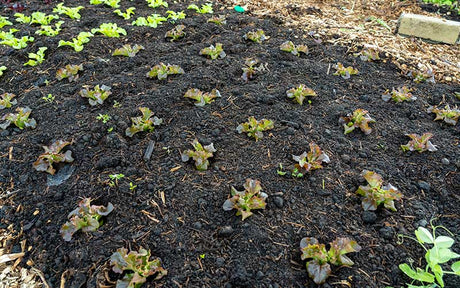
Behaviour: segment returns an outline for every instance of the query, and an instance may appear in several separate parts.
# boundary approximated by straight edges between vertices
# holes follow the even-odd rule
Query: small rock
[[[277,196],[275,197],[274,197],[273,201],[278,208],[282,208],[284,206],[284,202],[283,198]]]
[[[417,182],[417,186],[425,192],[429,192],[431,188],[430,184],[424,181],[420,180]]]
[[[223,267],[225,264],[225,259],[221,257],[217,257],[215,262],[216,264],[216,266],[221,267]]]
[[[193,228],[197,229],[198,230],[202,228],[202,224],[200,222],[197,222],[193,223]]]
[[[449,165],[450,163],[449,159],[445,158],[442,158],[441,163],[445,165]]]
[[[331,135],[331,131],[329,129],[325,129],[324,133],[325,131],[325,134],[330,135]]]
[[[294,135],[295,133],[295,129],[291,127],[288,127],[286,131],[287,134],[290,135]]]
[[[349,163],[351,161],[351,157],[350,156],[346,154],[342,154],[341,157],[342,161],[346,162],[344,163]]]
[[[385,226],[379,230],[379,232],[384,239],[391,240],[393,237],[394,233],[394,229],[391,227]]]
[[[219,230],[218,235],[222,237],[228,237],[232,235],[234,231],[234,229],[230,226],[225,226],[223,227]]]
[[[364,211],[362,215],[362,219],[364,223],[371,224],[375,223],[376,219],[377,221],[377,214],[371,211]]]
[[[427,220],[423,219],[419,220],[416,224],[416,228],[421,227],[426,227],[428,223]]]
[[[262,271],[258,271],[256,274],[256,278],[259,280],[263,279],[264,275],[265,276],[263,272]]]

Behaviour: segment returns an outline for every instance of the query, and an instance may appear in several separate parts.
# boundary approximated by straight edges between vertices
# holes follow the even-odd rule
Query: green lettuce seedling
[[[345,67],[344,67],[342,63],[338,62],[333,68],[337,70],[336,71],[333,75],[341,76],[344,79],[349,79],[351,75],[355,75],[359,73],[359,71],[351,66]]]
[[[323,168],[322,163],[329,163],[330,159],[327,154],[322,151],[318,145],[311,141],[309,145],[310,149],[309,153],[305,152],[298,156],[292,154],[292,159],[298,163],[294,164],[297,171],[305,171],[307,172],[318,169]]]
[[[391,92],[387,89],[382,95],[382,99],[386,102],[388,102],[391,98],[394,102],[399,103],[405,101],[414,101],[418,98],[411,93],[412,89],[408,88],[405,86],[401,87],[395,90],[394,87]]]
[[[8,25],[9,26],[13,25],[13,23],[7,20],[8,18],[9,17],[4,17],[0,15],[0,28],[4,28],[3,27]]]
[[[97,84],[93,89],[94,90],[86,89],[87,88],[83,89],[78,93],[83,97],[88,99],[89,103],[92,107],[98,104],[100,105],[113,93],[111,92],[110,91],[111,87],[104,85],[103,84],[100,88]]]
[[[446,123],[452,125],[456,125],[458,120],[460,116],[460,109],[456,108],[452,109],[447,105],[442,109],[436,107],[438,106],[430,106],[427,110],[428,113],[435,113],[436,117],[433,121],[442,120]]]
[[[141,247],[138,252],[134,251],[127,252],[129,251],[124,248],[119,248],[110,258],[110,263],[114,272],[121,274],[127,271],[124,275],[122,279],[117,281],[116,287],[121,288],[140,288],[147,280],[148,276],[154,276],[157,281],[167,274],[167,270],[162,268],[160,259],[158,258],[150,260],[151,255],[150,250],[146,250]]]
[[[119,16],[125,19],[126,20],[130,20],[128,19],[132,18],[130,17],[136,13],[133,11],[137,9],[134,7],[128,7],[125,12],[123,12],[119,9],[114,10],[113,12]]]
[[[200,50],[200,55],[204,55],[208,56],[213,60],[217,59],[218,57],[223,58],[227,55],[226,54],[224,51],[221,43],[216,43],[216,46],[212,45],[208,47],[204,48]]]
[[[325,245],[320,243],[315,237],[306,237],[301,240],[300,245],[300,249],[302,253],[301,258],[302,260],[311,259],[306,264],[306,268],[310,278],[317,284],[323,284],[331,274],[331,265],[344,266],[351,266],[355,263],[345,255],[352,252],[359,252],[361,249],[357,242],[348,238],[336,238],[332,243],[331,241],[329,250],[327,250]]]
[[[7,67],[5,66],[0,66],[0,76],[1,76],[5,73],[3,72],[7,70]]]
[[[160,64],[156,65],[148,72],[146,76],[149,78],[153,78],[157,77],[159,81],[160,80],[167,79],[168,75],[183,74],[185,73],[183,69],[179,66],[177,65],[173,65],[160,63]]]
[[[364,170],[361,175],[365,178],[369,185],[361,186],[357,189],[356,193],[364,197],[362,201],[362,206],[365,211],[376,211],[379,205],[383,204],[385,208],[396,211],[394,200],[398,200],[401,199],[402,195],[395,187],[390,184],[382,186],[383,182],[383,178],[378,174],[372,171]]]
[[[37,11],[38,12],[33,12],[31,15],[30,24],[49,25],[53,20],[58,19],[59,19],[59,16],[55,15],[46,15],[45,13]]]
[[[310,96],[311,97],[317,96],[317,94],[310,88],[309,88],[302,84],[301,83],[298,87],[290,89],[291,90],[286,91],[287,97],[290,98],[294,99],[295,101],[301,105],[303,105],[303,101],[304,101],[306,97]]]
[[[253,41],[254,42],[259,44],[266,40],[267,40],[271,37],[265,35],[265,33],[262,29],[258,29],[255,31],[251,31],[247,33],[243,36],[244,39]]]
[[[97,230],[102,224],[102,217],[107,215],[111,213],[113,209],[113,205],[109,202],[107,206],[108,207],[102,206],[91,205],[92,198],[83,198],[79,203],[76,209],[69,213],[68,217],[69,221],[67,222],[61,227],[60,232],[61,235],[65,241],[71,241],[72,237],[78,230],[82,230],[82,232],[93,232]]]
[[[135,133],[142,132],[150,132],[154,131],[155,126],[156,126],[160,125],[163,121],[162,119],[155,116],[153,118],[153,112],[149,109],[145,107],[141,107],[138,109],[142,112],[142,116],[138,117],[133,117],[131,118],[132,122],[132,126],[126,129],[125,134],[129,137],[133,137]]]
[[[168,7],[168,3],[166,1],[160,0],[146,0],[146,3],[147,1],[149,7],[154,8],[163,7],[167,8]]]
[[[120,56],[133,57],[141,50],[145,49],[144,46],[136,44],[133,46],[130,45],[130,44],[126,44],[122,46],[122,48],[115,49],[115,50],[112,55],[113,56]]]
[[[199,8],[196,4],[192,4],[187,7],[187,9],[193,10],[200,14],[208,14],[206,13],[212,14],[213,12],[212,3],[209,3],[201,5],[201,8]]]
[[[15,21],[19,23],[28,24],[31,22],[31,16],[27,16],[22,13],[16,13],[15,12],[14,17],[16,17]]]
[[[49,37],[53,37],[57,36],[62,29],[61,28],[61,27],[64,22],[65,21],[57,21],[59,22],[55,23],[55,28],[52,27],[54,26],[46,25],[42,25],[36,32],[35,30],[35,34],[40,35],[45,35]]]
[[[208,19],[207,22],[209,23],[213,23],[217,25],[225,25],[226,23],[226,17],[224,15],[220,15],[218,16],[214,16]]]
[[[420,153],[425,152],[423,151],[428,151],[432,152],[437,151],[437,148],[428,140],[433,137],[433,133],[424,133],[424,134],[420,136],[416,134],[405,134],[412,139],[405,145],[401,145],[401,147],[404,152],[409,151],[417,151]]]
[[[56,6],[53,10],[53,12],[57,13],[62,15],[63,14],[67,16],[72,19],[80,19],[81,17],[81,15],[79,13],[80,10],[84,8],[83,6],[73,7],[72,8],[64,6],[64,3],[60,3],[56,5]]]
[[[36,120],[32,118],[28,119],[32,111],[29,107],[21,108],[23,107],[18,107],[15,111],[19,113],[13,114],[15,113],[11,113],[4,115],[1,119],[2,121],[6,121],[2,124],[0,124],[0,129],[1,129],[5,130],[9,125],[13,124],[20,129],[29,128],[33,129],[36,128]]]
[[[17,104],[17,100],[12,98],[16,97],[16,95],[12,93],[4,93],[0,95],[0,110],[3,109],[12,107],[12,105],[16,105]]]
[[[119,38],[121,34],[126,36],[127,35],[126,30],[120,27],[118,27],[116,23],[102,23],[99,28],[95,28],[91,30],[92,35],[93,34],[100,33],[108,37],[112,37]]]
[[[92,33],[88,32],[80,32],[77,38],[72,38],[72,41],[66,41],[60,40],[58,44],[58,47],[65,46],[69,46],[73,48],[77,52],[83,51],[84,45],[90,41],[90,38],[94,36]]]
[[[103,4],[112,8],[118,8],[120,7],[119,2],[120,4],[120,0],[90,0],[90,4],[92,5],[96,5]]]
[[[250,210],[259,209],[265,209],[266,205],[265,199],[269,196],[261,191],[262,189],[259,180],[247,179],[244,185],[244,191],[240,191],[236,190],[232,185],[231,190],[231,197],[224,202],[223,206],[223,210],[228,211],[233,209],[237,209],[236,216],[242,216],[242,221],[243,221],[254,213]]]
[[[27,36],[24,36],[20,38],[15,38],[13,34],[20,30],[14,29],[9,29],[9,31],[8,32],[2,31],[0,31],[0,44],[6,45],[11,47],[14,49],[22,49],[26,47],[27,47],[27,42],[33,42],[35,38]]]
[[[147,26],[153,28],[157,28],[158,26],[159,25],[168,20],[167,19],[167,18],[157,14],[152,14],[146,18],[144,17],[140,17],[136,19],[136,20],[132,22],[132,25],[137,26]]]
[[[171,38],[171,42],[172,42],[179,39],[180,38],[184,37],[186,34],[183,30],[187,27],[184,25],[177,25],[176,27],[170,30],[165,33],[165,38]]]
[[[237,126],[236,130],[241,134],[241,133],[246,132],[249,137],[254,137],[257,142],[259,139],[263,138],[263,131],[269,130],[274,128],[274,124],[272,120],[263,119],[259,121],[256,120],[255,117],[252,116],[248,118],[248,122],[242,123],[241,124]]]
[[[192,144],[195,150],[187,150],[182,153],[181,156],[182,161],[185,162],[189,161],[190,158],[194,160],[195,162],[195,166],[199,171],[203,171],[207,170],[209,163],[209,158],[213,157],[213,152],[214,152],[218,151],[214,148],[213,143],[212,143],[208,145],[204,146],[196,139],[192,142]]]
[[[24,63],[24,66],[28,66],[27,65],[31,66],[35,66],[42,63],[44,60],[45,54],[44,52],[49,48],[45,47],[40,47],[37,53],[30,53],[28,54],[29,60],[28,62]]]
[[[53,166],[54,163],[70,163],[74,161],[72,157],[72,152],[69,150],[64,153],[61,153],[61,150],[68,145],[72,145],[72,142],[65,141],[61,140],[54,141],[50,146],[42,146],[45,152],[39,156],[37,160],[33,164],[33,168],[38,171],[44,171],[52,175],[54,175],[56,171]]]
[[[167,15],[168,14],[167,18],[170,22],[174,24],[177,20],[185,19],[186,15],[187,14],[182,11],[177,12],[170,10],[166,11]]]
[[[378,50],[371,48],[364,48],[358,53],[353,54],[355,55],[353,56],[358,57],[363,61],[372,62],[372,61],[376,61],[380,60],[379,54]]]
[[[345,117],[340,117],[340,118],[339,122],[343,124],[344,130],[344,134],[348,134],[352,132],[355,128],[360,128],[362,132],[363,132],[367,135],[371,133],[372,129],[369,127],[369,123],[375,123],[375,119],[371,118],[367,111],[363,109],[356,109],[351,115],[350,113]]]
[[[209,104],[213,102],[215,98],[217,98],[222,97],[220,93],[217,89],[213,89],[210,93],[206,92],[203,92],[198,89],[194,88],[190,88],[185,94],[184,97],[192,99],[196,101],[195,104],[197,106],[202,107],[206,104]]]
[[[63,68],[59,68],[56,73],[56,78],[59,82],[60,81],[66,78],[67,78],[69,82],[76,81],[79,77],[78,73],[79,71],[83,71],[83,65],[81,64],[77,65],[69,64]]]
[[[308,52],[308,47],[304,45],[297,45],[297,46],[291,41],[286,41],[280,45],[280,50],[282,51],[289,52],[294,55],[296,56],[300,56],[300,52],[307,54]]]

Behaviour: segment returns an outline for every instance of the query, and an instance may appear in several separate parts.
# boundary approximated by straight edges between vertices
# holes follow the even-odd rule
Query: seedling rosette
[[[79,71],[83,71],[83,66],[81,63],[80,65],[68,64],[63,68],[59,68],[56,73],[56,79],[60,81],[66,78],[67,78],[69,82],[76,81],[79,77],[78,73]]]
[[[78,52],[82,51],[84,47],[84,44],[88,43],[90,40],[90,38],[94,36],[92,33],[88,32],[80,32],[78,36],[76,38],[72,38],[72,41],[68,41],[60,40],[58,43],[58,47],[67,46],[73,47],[75,51]]]
[[[316,143],[312,142],[309,144],[310,150],[308,153],[304,151],[300,156],[292,155],[293,160],[297,162],[295,166],[298,171],[302,170],[308,172],[314,170],[323,168],[322,163],[330,163],[330,159],[327,154],[324,153]]]
[[[33,129],[36,128],[36,120],[32,118],[28,119],[32,111],[29,107],[21,108],[23,107],[18,107],[15,111],[19,113],[13,114],[15,113],[11,113],[4,115],[1,119],[2,121],[6,121],[2,124],[0,124],[0,129],[5,129],[12,124],[13,124],[20,129],[29,128]]]
[[[289,52],[294,55],[296,56],[300,56],[300,52],[307,54],[308,52],[308,47],[304,45],[297,45],[297,46],[291,41],[286,41],[280,45],[280,50],[282,51]]]
[[[162,16],[158,14],[152,14],[146,18],[144,17],[138,17],[134,22],[133,20],[132,25],[139,26],[147,26],[153,28],[157,28],[158,26],[159,25],[168,20],[166,19],[168,18]]]
[[[240,77],[246,82],[248,82],[251,78],[252,80],[257,71],[259,71],[263,69],[263,68],[258,67],[254,67],[255,65],[259,63],[260,62],[256,59],[252,58],[246,58],[244,63],[245,67],[242,68],[243,72],[242,76]]]
[[[295,100],[298,104],[303,105],[303,101],[304,101],[306,97],[313,97],[317,96],[316,92],[302,84],[301,83],[298,87],[290,89],[286,91],[287,97]]]
[[[185,73],[183,69],[179,66],[177,65],[173,65],[160,63],[160,64],[156,65],[148,72],[146,76],[149,78],[153,78],[157,77],[159,81],[160,80],[167,79],[168,75],[183,74]]]
[[[116,23],[102,23],[99,28],[95,28],[91,30],[92,35],[93,34],[100,33],[108,37],[112,37],[119,38],[121,34],[126,36],[127,35],[126,30],[120,27],[118,27]]]
[[[223,206],[223,210],[228,211],[233,209],[237,209],[237,216],[242,216],[242,221],[243,221],[254,213],[250,210],[259,209],[265,209],[266,204],[265,199],[269,196],[261,191],[262,189],[259,180],[247,179],[244,185],[244,191],[239,191],[232,187],[231,188],[231,197],[224,202]]]
[[[177,25],[176,27],[170,30],[165,33],[165,38],[171,38],[171,42],[178,40],[178,39],[183,37],[187,34],[183,30],[187,27],[184,25]]]
[[[136,44],[133,46],[130,45],[130,44],[126,44],[119,48],[115,49],[115,50],[112,54],[112,56],[120,56],[133,57],[141,50],[145,49],[144,46]]]
[[[12,107],[12,105],[16,105],[17,104],[17,100],[12,98],[16,97],[16,95],[12,93],[4,93],[0,95],[0,110],[3,109]]]
[[[361,52],[354,54],[355,57],[359,57],[362,61],[366,61],[369,62],[381,60],[379,56],[379,51],[373,48],[363,48]]]
[[[65,241],[71,241],[72,237],[78,230],[82,230],[84,232],[94,232],[100,227],[102,223],[101,218],[111,213],[113,209],[113,205],[109,202],[107,206],[108,207],[102,206],[91,205],[91,198],[83,198],[79,203],[76,209],[69,213],[68,217],[69,221],[62,226],[60,230],[61,235]]]
[[[390,184],[382,186],[383,182],[383,178],[378,174],[372,171],[364,170],[361,175],[365,178],[369,185],[363,186],[359,186],[356,192],[359,195],[363,196],[362,205],[364,211],[376,211],[379,205],[383,204],[385,208],[396,211],[394,200],[399,200],[402,198],[402,194],[395,187]]]
[[[208,56],[213,60],[214,60],[220,57],[220,58],[224,58],[226,55],[226,53],[224,51],[221,43],[216,43],[214,47],[214,45],[209,46],[200,50],[200,55],[203,55]]]
[[[154,131],[154,127],[159,125],[164,121],[156,116],[152,117],[153,113],[149,108],[143,107],[138,108],[142,112],[142,116],[138,117],[133,117],[131,118],[132,122],[132,126],[127,128],[125,132],[126,136],[131,137],[133,137],[135,133],[142,132],[150,132]]]
[[[184,97],[187,98],[195,100],[195,105],[201,107],[205,106],[205,104],[209,104],[213,102],[216,98],[220,98],[221,96],[220,92],[216,89],[214,89],[210,92],[203,92],[198,89],[194,88],[190,88],[185,94]]]
[[[430,68],[426,68],[423,72],[423,68],[420,64],[419,66],[419,70],[413,70],[408,72],[407,76],[410,78],[412,78],[415,83],[418,83],[429,82],[434,84],[435,82],[434,74],[432,69]]]
[[[432,152],[437,151],[437,148],[428,140],[433,137],[433,133],[424,133],[424,134],[420,136],[416,134],[407,134],[405,135],[412,139],[405,145],[401,145],[401,147],[404,152],[409,151],[416,151],[420,153],[425,152],[423,151],[428,151]]]
[[[269,39],[270,37],[265,35],[265,33],[262,29],[258,29],[255,31],[251,31],[247,33],[243,36],[244,39],[253,41],[254,42],[260,44],[264,41]]]
[[[375,123],[375,119],[371,118],[367,111],[363,109],[356,109],[351,115],[350,113],[345,117],[340,117],[339,121],[342,125],[343,123],[344,130],[344,134],[348,134],[352,132],[355,128],[360,128],[362,132],[363,132],[367,135],[371,133],[372,129],[369,127],[369,123]]]
[[[396,89],[395,91],[394,87],[391,92],[387,89],[382,95],[382,99],[386,102],[388,102],[391,98],[394,102],[399,103],[405,101],[414,101],[418,98],[411,93],[411,89],[406,87],[407,86],[403,86]]]
[[[71,142],[60,140],[54,142],[49,146],[42,146],[45,152],[39,156],[37,160],[33,164],[33,168],[38,171],[44,171],[52,175],[54,175],[56,171],[53,166],[54,163],[70,163],[74,161],[72,157],[72,152],[69,150],[64,153],[60,152],[68,145],[70,145],[73,143]]]
[[[99,87],[99,85],[97,85],[92,89],[94,90],[86,89],[87,88],[83,89],[78,93],[83,97],[88,99],[89,103],[91,106],[100,105],[113,93],[109,91],[111,88],[109,86],[103,85]]]
[[[187,150],[182,153],[181,158],[183,162],[187,162],[190,158],[194,160],[195,162],[195,166],[199,171],[203,171],[207,170],[209,163],[209,158],[213,157],[213,153],[217,151],[214,147],[212,143],[208,145],[202,146],[196,138],[192,143],[193,146],[195,150]]]
[[[24,66],[30,65],[28,66],[35,66],[42,63],[44,60],[45,55],[44,52],[49,48],[45,47],[40,47],[37,53],[29,53],[28,55],[29,59],[30,60],[23,64],[25,65]]]
[[[201,8],[199,8],[196,4],[192,4],[187,7],[187,9],[193,10],[200,14],[208,14],[206,13],[212,14],[213,12],[212,3],[209,3],[201,5]]]
[[[259,139],[263,138],[263,131],[269,130],[274,128],[274,124],[272,120],[263,119],[259,121],[256,120],[255,117],[252,116],[248,118],[248,122],[242,123],[241,124],[237,126],[236,130],[241,134],[241,133],[246,132],[249,137],[254,137],[257,142]]]
[[[345,67],[344,67],[342,63],[338,62],[335,66],[334,64],[334,69],[336,69],[336,71],[333,75],[341,76],[344,79],[349,79],[351,75],[355,75],[359,73],[359,71],[351,66]]]
[[[442,120],[446,123],[452,125],[456,125],[458,120],[460,116],[460,109],[456,108],[452,109],[447,105],[442,109],[436,107],[438,106],[430,106],[427,110],[428,113],[435,113],[436,117],[433,121]]]

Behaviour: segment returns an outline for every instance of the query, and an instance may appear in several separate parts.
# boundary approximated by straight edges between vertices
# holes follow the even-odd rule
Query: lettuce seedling
[[[66,41],[60,40],[58,44],[58,47],[65,46],[71,46],[77,52],[78,52],[82,51],[84,47],[83,45],[89,42],[91,37],[95,36],[92,33],[88,32],[80,32],[77,38],[72,38],[72,41]]]
[[[133,117],[131,118],[132,122],[132,126],[126,129],[125,134],[129,137],[133,137],[135,133],[142,132],[150,132],[154,131],[154,126],[158,126],[158,125],[162,124],[163,120],[162,119],[155,116],[153,117],[153,113],[149,108],[143,107],[138,108],[142,112],[142,116],[138,117]]]
[[[177,25],[176,27],[170,30],[165,33],[165,38],[171,38],[171,42],[172,42],[179,39],[180,38],[184,37],[186,34],[183,30],[187,27],[184,25]]]
[[[259,63],[260,62],[256,59],[250,58],[246,58],[244,63],[245,67],[242,68],[243,72],[241,78],[246,82],[253,78],[257,71],[258,71],[262,70],[261,66],[257,67],[254,67],[255,65]]]
[[[209,104],[213,102],[215,98],[217,98],[222,97],[220,93],[217,89],[213,89],[210,93],[206,92],[203,92],[198,89],[194,88],[190,88],[185,94],[184,97],[192,99],[196,101],[195,104],[197,106],[202,107],[206,104]]]
[[[376,49],[370,48],[363,48],[361,52],[357,53],[354,54],[355,57],[359,57],[362,61],[373,62],[371,61],[376,61],[380,60],[379,53]]]
[[[110,214],[113,210],[113,205],[109,202],[107,206],[108,207],[102,206],[91,205],[92,198],[83,198],[79,203],[76,209],[69,213],[68,217],[69,221],[64,224],[63,225],[60,230],[61,235],[65,241],[71,241],[72,236],[80,229],[84,232],[93,232],[97,230],[102,224],[101,218]]]
[[[0,95],[0,110],[3,109],[12,107],[12,105],[16,105],[17,104],[17,100],[12,98],[16,97],[16,95],[12,93],[4,93]]]
[[[262,29],[258,29],[255,31],[251,31],[247,33],[243,36],[244,39],[253,41],[254,42],[260,44],[264,41],[269,39],[270,37],[265,35],[265,33]]]
[[[24,66],[28,66],[27,65],[31,66],[35,66],[42,63],[44,60],[45,54],[44,52],[49,48],[45,47],[40,47],[37,53],[30,53],[28,54],[29,60],[28,62],[24,63]]]
[[[113,12],[119,16],[125,19],[126,20],[128,20],[132,17],[130,16],[135,14],[134,10],[136,10],[136,8],[134,7],[128,7],[125,12],[123,12],[119,9],[114,10]]]
[[[63,68],[59,68],[56,73],[56,78],[59,82],[60,81],[66,78],[67,78],[69,82],[76,81],[79,77],[78,73],[79,71],[83,71],[83,65],[81,64],[77,65],[69,64]]]
[[[434,84],[435,82],[434,74],[432,69],[428,68],[424,71],[420,70],[413,70],[408,72],[407,76],[410,78],[412,78],[415,83],[418,83],[429,82]]]
[[[64,22],[65,21],[57,21],[59,22],[55,23],[55,28],[52,27],[54,26],[46,25],[42,25],[36,32],[35,30],[35,34],[40,35],[45,35],[49,37],[53,37],[57,36],[62,29],[61,28],[61,27]]]
[[[160,0],[146,0],[146,3],[147,1],[149,7],[154,8],[162,7],[162,6],[166,8],[168,7],[168,3],[166,1]]]
[[[308,52],[308,47],[304,45],[297,45],[297,46],[291,41],[286,41],[280,45],[280,50],[282,51],[289,52],[294,55],[296,56],[300,56],[300,52],[307,54]]]
[[[396,211],[394,200],[398,200],[401,199],[402,195],[395,187],[390,184],[382,187],[383,181],[381,176],[375,172],[371,171],[364,170],[361,174],[366,180],[369,184],[365,186],[361,186],[357,189],[356,193],[364,197],[362,201],[362,206],[365,211],[373,211],[377,209],[379,205],[383,203],[384,207],[393,211]]]
[[[241,133],[246,132],[249,137],[254,137],[256,141],[257,141],[262,138],[263,138],[263,131],[269,130],[274,128],[274,124],[272,120],[263,119],[259,121],[256,120],[255,117],[252,116],[248,118],[248,122],[242,123],[241,124],[237,126],[236,130],[241,134]]]
[[[183,151],[185,152],[181,154],[181,158],[183,162],[187,162],[191,157],[195,162],[195,166],[199,171],[203,171],[207,170],[209,163],[208,159],[212,157],[213,157],[213,152],[214,152],[218,151],[214,148],[213,143],[212,143],[208,145],[204,146],[196,139],[193,140],[192,144],[195,150],[189,150]]]
[[[208,56],[213,60],[217,59],[218,57],[223,58],[227,55],[226,54],[224,51],[221,43],[216,43],[216,46],[212,45],[208,47],[204,48],[200,50],[200,55],[204,55]]]
[[[13,124],[22,130],[22,129],[30,127],[32,129],[36,128],[36,120],[32,118],[28,119],[32,111],[29,107],[21,108],[23,107],[19,107],[14,111],[19,112],[15,114],[11,113],[4,115],[1,119],[2,121],[6,121],[2,124],[0,124],[0,129],[1,129],[5,130],[9,125]]]
[[[310,149],[309,153],[305,152],[298,156],[292,155],[293,160],[297,162],[295,166],[298,170],[298,171],[302,170],[307,172],[318,169],[323,168],[322,163],[329,163],[330,161],[328,155],[323,152],[318,145],[311,141],[309,145]]]
[[[311,97],[317,96],[317,94],[310,88],[309,88],[302,84],[301,83],[298,87],[290,89],[291,90],[286,91],[287,96],[288,98],[292,98],[298,103],[303,106],[303,101],[304,101],[306,97],[310,96]]]
[[[58,19],[59,19],[59,16],[55,15],[46,15],[45,13],[36,11],[38,12],[32,12],[29,24],[30,24],[49,25],[53,20]]]
[[[137,26],[147,26],[153,28],[157,28],[158,26],[159,25],[168,20],[167,19],[167,18],[157,14],[152,14],[146,18],[144,17],[140,17],[136,19],[136,20],[132,22],[132,25]]]
[[[168,75],[183,74],[185,73],[183,69],[179,66],[177,65],[173,65],[160,63],[160,64],[156,65],[148,72],[146,76],[149,78],[152,78],[157,77],[159,81],[160,80],[167,79]]]
[[[113,266],[112,270],[116,273],[122,274],[124,271],[128,271],[121,280],[117,280],[116,287],[121,288],[139,288],[146,281],[149,276],[155,276],[154,280],[158,280],[167,274],[167,270],[162,268],[160,259],[158,258],[150,260],[151,255],[150,250],[146,250],[141,247],[138,252],[134,251],[127,252],[129,251],[124,248],[119,248],[110,258],[110,265]]]
[[[200,14],[208,14],[206,13],[212,14],[213,12],[212,3],[209,3],[201,5],[201,8],[199,8],[196,4],[192,4],[187,7],[187,9],[193,10]]]
[[[16,13],[15,12],[14,17],[16,17],[15,21],[19,23],[28,24],[31,22],[31,16],[27,16],[22,13]]]
[[[0,15],[0,28],[4,28],[3,27],[8,25],[9,26],[14,24],[6,19],[8,19],[8,17],[4,17]]]
[[[100,33],[108,37],[112,37],[119,38],[121,34],[126,36],[127,35],[126,30],[120,27],[118,27],[116,23],[102,23],[99,28],[95,28],[91,30],[92,35],[93,34]]]
[[[7,70],[7,67],[5,66],[0,66],[0,76],[1,76],[5,73],[3,72]]]
[[[388,102],[391,98],[394,102],[399,103],[405,101],[414,101],[418,98],[411,94],[412,89],[406,87],[406,86],[402,86],[395,90],[394,87],[391,92],[391,94],[388,89],[386,90],[384,94],[382,94],[382,99],[386,102]]]
[[[67,16],[72,19],[80,19],[81,17],[81,15],[79,13],[80,10],[84,8],[83,6],[72,7],[72,8],[64,6],[64,3],[60,3],[56,5],[56,7],[52,11],[62,15],[63,14]]]
[[[231,190],[231,197],[224,202],[223,206],[223,210],[229,211],[233,209],[237,209],[237,216],[242,215],[242,221],[253,214],[250,210],[257,209],[265,209],[266,205],[265,199],[269,196],[261,191],[262,189],[259,180],[247,179],[244,185],[244,191],[240,191],[236,190],[232,185]]]
[[[444,120],[445,123],[452,125],[456,125],[457,122],[460,116],[460,110],[457,108],[451,109],[448,104],[443,108],[445,109],[440,109],[435,106],[430,106],[427,111],[429,113],[435,113],[437,117],[433,120],[435,121],[440,120]]]
[[[64,153],[61,153],[61,150],[68,145],[72,145],[72,142],[65,141],[61,140],[57,140],[49,146],[42,146],[46,153],[41,154],[38,158],[33,164],[33,168],[38,171],[44,171],[52,175],[54,175],[56,171],[53,166],[54,163],[59,163],[61,162],[66,163],[70,163],[74,161],[72,157],[72,152],[69,150]]]
[[[208,19],[207,22],[209,23],[213,23],[217,25],[225,25],[226,23],[226,17],[224,15],[220,15],[218,16],[214,16]]]
[[[355,75],[359,73],[359,71],[351,66],[345,67],[344,67],[342,63],[338,62],[335,66],[334,64],[334,69],[336,69],[336,72],[332,75],[339,75],[344,79],[349,79],[351,75]]]
[[[15,38],[13,34],[20,30],[14,29],[9,29],[9,31],[8,32],[2,31],[0,31],[0,44],[6,45],[11,47],[14,49],[22,49],[26,47],[27,47],[27,42],[31,42],[34,41],[34,37],[24,36],[20,38]]]
[[[92,106],[99,104],[101,105],[112,93],[113,92],[110,92],[111,87],[104,85],[103,84],[100,88],[99,85],[96,85],[93,90],[87,89],[82,89],[79,93],[82,97],[87,98],[88,98],[89,104]]]
[[[321,284],[324,283],[331,273],[331,265],[344,266],[351,266],[354,264],[352,260],[345,255],[352,252],[359,252],[361,249],[357,242],[348,238],[336,238],[332,243],[331,241],[329,250],[327,250],[325,245],[320,243],[315,237],[304,237],[300,243],[300,249],[302,253],[301,260],[312,259],[306,263],[306,268],[310,278],[317,284]]]
[[[133,57],[141,50],[145,49],[144,46],[136,44],[133,46],[130,45],[130,44],[126,44],[122,46],[122,48],[115,49],[115,50],[112,55],[113,56],[120,56]]]
[[[93,5],[105,4],[105,5],[110,7],[113,8],[118,8],[120,7],[119,2],[120,4],[120,0],[90,0],[90,4]]]
[[[401,147],[404,152],[409,151],[417,151],[420,153],[425,152],[423,151],[428,151],[432,152],[437,151],[437,148],[428,140],[433,137],[433,133],[425,133],[421,136],[420,136],[416,134],[405,134],[412,139],[405,145],[401,145]]]
[[[360,128],[362,132],[363,132],[367,135],[371,133],[372,129],[369,127],[369,123],[375,123],[375,119],[371,118],[367,111],[363,109],[356,109],[352,114],[348,113],[346,117],[340,117],[340,118],[339,122],[343,124],[344,130],[344,134],[348,134],[352,132],[355,128]]]
[[[166,11],[167,15],[168,13],[167,19],[171,21],[170,22],[174,24],[177,20],[184,19],[185,19],[186,15],[187,14],[182,11],[177,12],[170,10]]]

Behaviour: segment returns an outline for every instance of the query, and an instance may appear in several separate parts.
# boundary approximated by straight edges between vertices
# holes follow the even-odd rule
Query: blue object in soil
[[[234,7],[234,10],[239,13],[244,13],[245,11],[246,10],[242,7],[238,5]]]

